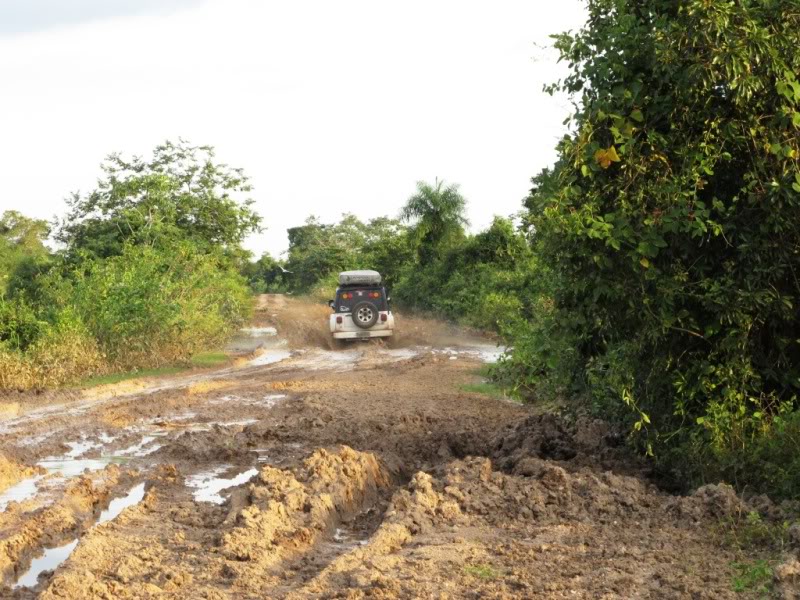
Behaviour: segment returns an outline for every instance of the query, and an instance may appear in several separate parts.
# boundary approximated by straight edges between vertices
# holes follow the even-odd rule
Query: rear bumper
[[[333,332],[333,339],[366,339],[378,337],[387,337],[392,336],[393,332],[394,331],[386,329],[387,330],[369,330],[349,331]]]
[[[366,339],[376,337],[388,337],[393,334],[394,324],[394,318],[391,312],[387,311],[379,314],[386,317],[386,321],[380,320],[371,327],[367,329],[362,329],[354,324],[351,313],[346,313],[332,314],[330,317],[330,330],[334,339]],[[343,323],[336,323],[337,318],[341,318]]]

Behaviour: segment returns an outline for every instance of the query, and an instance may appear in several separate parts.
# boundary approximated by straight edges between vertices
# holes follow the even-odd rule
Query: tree
[[[554,277],[551,293],[555,310],[548,338],[574,340],[578,361],[555,368],[570,372],[574,385],[584,385],[607,414],[624,414],[642,441],[684,479],[691,468],[700,469],[753,444],[797,409],[800,386],[800,84],[800,14],[795,0],[732,2],[725,0],[588,0],[589,19],[584,31],[558,36],[556,45],[571,68],[570,76],[550,89],[577,95],[572,133],[561,142],[556,167],[538,177],[526,205],[535,248]],[[742,481],[757,476],[731,459],[725,476]],[[694,462],[671,450],[678,443],[702,453]]]
[[[80,253],[102,258],[119,255],[126,244],[155,246],[183,241],[190,241],[202,252],[222,251],[240,262],[245,255],[240,246],[247,234],[259,231],[261,219],[252,209],[253,200],[240,197],[251,189],[244,171],[216,162],[213,148],[206,146],[192,146],[183,141],[158,145],[149,161],[137,156],[127,160],[119,154],[110,155],[102,167],[106,176],[99,181],[97,189],[85,196],[75,193],[69,201],[71,211],[57,231],[57,239],[66,245],[69,254],[73,257]]]
[[[0,296],[7,292],[12,293],[21,287],[25,287],[48,262],[50,253],[44,243],[50,232],[48,222],[29,218],[16,211],[5,211],[0,219]]]
[[[466,201],[458,191],[459,185],[447,185],[437,179],[433,185],[421,181],[417,183],[417,193],[409,198],[400,214],[401,221],[413,222],[413,231],[418,241],[418,255],[422,263],[430,262],[442,245],[449,241],[463,237],[464,229],[469,223],[465,215]]]

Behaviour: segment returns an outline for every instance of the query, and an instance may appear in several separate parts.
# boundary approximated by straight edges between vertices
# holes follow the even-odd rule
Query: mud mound
[[[571,470],[590,465],[604,469],[611,469],[628,474],[644,474],[647,470],[643,463],[638,463],[622,446],[622,437],[602,421],[585,418],[578,419],[575,423],[569,423],[560,416],[553,414],[531,415],[526,419],[504,429],[491,442],[492,450],[487,455],[493,458],[500,469],[509,472],[517,472],[524,468],[524,462],[531,458],[559,461],[564,467]]]
[[[4,455],[0,453],[0,493],[25,478],[33,476],[39,472],[36,469],[25,467],[11,461]]]
[[[240,511],[236,517],[236,527],[221,539],[221,551],[228,559],[253,563],[244,568],[268,568],[312,545],[320,536],[333,528],[339,521],[363,510],[375,501],[380,490],[389,486],[391,477],[372,454],[357,452],[343,445],[335,452],[318,450],[293,472],[267,466],[263,468],[256,483],[252,486],[248,506]]]

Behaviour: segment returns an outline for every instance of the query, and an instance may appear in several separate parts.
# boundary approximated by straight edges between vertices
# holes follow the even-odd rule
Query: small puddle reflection
[[[248,470],[230,479],[218,478],[219,475],[230,469],[230,466],[221,466],[209,472],[192,475],[186,479],[186,486],[197,489],[193,494],[195,500],[199,502],[210,502],[216,504],[222,504],[225,500],[219,493],[226,489],[244,484],[257,474],[258,470],[254,468]]]
[[[34,497],[39,489],[37,485],[43,476],[37,476],[26,479],[18,483],[0,494],[0,511],[4,511],[10,502],[22,502]]]
[[[50,473],[55,473],[67,478],[76,477],[84,473],[85,470],[94,471],[102,470],[108,465],[113,463],[122,464],[129,460],[123,457],[112,456],[95,459],[83,459],[53,458],[42,460],[36,464],[46,469]]]
[[[40,575],[45,572],[55,570],[69,558],[79,543],[79,538],[65,545],[55,548],[47,549],[42,556],[33,560],[29,569],[14,585],[15,589],[23,587],[32,587],[36,586]],[[126,496],[112,500],[107,509],[102,512],[95,526],[104,523],[111,521],[121,514],[124,509],[139,503],[144,497],[145,484],[141,483],[131,489]]]
[[[266,351],[250,361],[249,360],[248,366],[262,366],[276,363],[287,359],[291,357],[291,352],[287,350],[270,350]]]
[[[131,489],[126,496],[112,500],[107,509],[102,512],[98,520],[97,524],[105,523],[114,519],[126,508],[136,505],[143,500],[145,492],[145,484],[141,483]]]
[[[68,544],[60,547],[46,550],[43,556],[33,560],[30,568],[17,582],[13,588],[28,587],[34,587],[37,583],[40,574],[46,571],[50,571],[54,570],[67,560],[78,544],[79,540],[77,538]]]

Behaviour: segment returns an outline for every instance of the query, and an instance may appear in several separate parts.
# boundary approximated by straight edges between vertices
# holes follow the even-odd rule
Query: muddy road
[[[262,297],[255,324],[231,347],[243,356],[227,368],[76,392],[4,397],[0,415],[0,597],[18,599],[233,598],[733,598],[733,564],[741,557],[713,533],[721,520],[748,509],[725,487],[709,486],[686,498],[659,491],[623,453],[618,439],[602,423],[585,420],[569,425],[551,414],[463,389],[482,380],[477,370],[498,353],[493,344],[454,333],[434,323],[397,319],[403,332],[391,345],[363,344],[332,350],[323,325],[328,309],[278,297]],[[774,590],[789,593],[797,578],[790,573]]]

